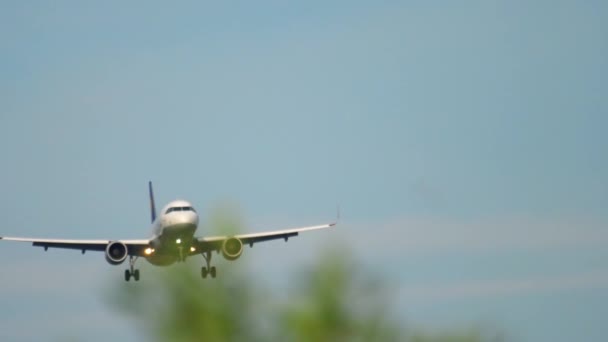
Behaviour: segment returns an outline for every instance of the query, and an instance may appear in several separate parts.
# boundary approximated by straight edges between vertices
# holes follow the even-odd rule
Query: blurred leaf
[[[380,277],[375,277],[357,265],[347,249],[332,246],[330,250],[320,252],[317,262],[291,276],[298,284],[291,289],[288,300],[281,300],[276,293],[261,290],[256,281],[260,279],[247,274],[239,264],[244,264],[244,260],[226,263],[216,279],[201,279],[199,269],[190,263],[179,264],[166,268],[150,268],[141,282],[121,283],[110,291],[109,300],[117,310],[126,313],[136,321],[144,334],[156,341],[250,341],[262,340],[297,341],[368,341],[453,342],[502,341],[501,337],[489,339],[475,329],[459,333],[433,334],[416,331],[406,333],[402,320],[394,317],[391,304],[392,296]],[[242,220],[234,213],[234,208],[223,206],[210,215],[210,225],[216,234],[234,234],[240,230]],[[219,264],[217,255],[213,264]]]
[[[355,265],[350,261],[349,253],[344,250],[333,250],[321,254],[319,262],[309,270],[301,273],[299,277],[299,286],[294,297],[299,299],[290,302],[286,305],[281,326],[283,337],[297,341],[356,341],[379,340],[398,340],[400,336],[400,329],[397,323],[390,322],[387,315],[388,299],[385,293],[381,292],[382,286],[375,281],[365,279],[363,274],[357,274]]]

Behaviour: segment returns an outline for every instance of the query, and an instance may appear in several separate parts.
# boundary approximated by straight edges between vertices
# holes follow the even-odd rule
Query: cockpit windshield
[[[168,214],[172,212],[179,211],[191,211],[196,213],[196,210],[192,207],[171,207],[166,210],[165,214]]]

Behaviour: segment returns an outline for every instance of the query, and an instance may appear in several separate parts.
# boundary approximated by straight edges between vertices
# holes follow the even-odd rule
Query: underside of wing
[[[281,239],[287,240],[291,237],[299,236],[299,233],[330,228],[335,226],[337,223],[329,223],[320,225],[272,231],[256,233],[233,235],[235,236],[219,236],[198,238],[196,241],[197,245],[197,253],[216,250],[220,250],[225,241],[230,240],[237,240],[244,244],[249,244],[251,247],[255,243],[266,241]]]
[[[85,240],[63,239],[42,239],[32,238],[10,237],[0,237],[0,240],[24,242],[30,242],[33,246],[42,247],[46,250],[49,248],[55,248],[81,250],[83,254],[86,251],[105,251],[108,245],[114,241],[108,240]],[[143,254],[144,249],[148,247],[150,241],[146,240],[116,240],[127,247],[129,255],[139,256]]]

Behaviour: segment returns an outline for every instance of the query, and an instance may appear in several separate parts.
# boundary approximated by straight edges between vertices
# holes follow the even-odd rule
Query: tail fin
[[[150,203],[151,217],[151,221],[154,222],[156,218],[156,210],[154,198],[152,183],[153,182],[149,181],[149,193]]]

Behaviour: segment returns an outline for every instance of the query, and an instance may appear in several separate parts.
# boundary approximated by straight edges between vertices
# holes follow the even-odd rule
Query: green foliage
[[[152,338],[161,341],[199,341],[204,340],[221,341],[254,340],[252,334],[255,330],[251,320],[255,313],[253,309],[255,296],[252,288],[246,286],[246,280],[237,274],[224,274],[216,279],[202,280],[198,271],[186,265],[178,265],[160,271],[138,283],[125,283],[113,291],[113,301],[119,309],[130,314],[140,321],[142,330]]]
[[[349,252],[333,247],[331,252],[320,252],[318,262],[307,269],[284,275],[293,279],[296,284],[287,297],[261,291],[262,286],[256,282],[259,278],[247,274],[244,267],[246,259],[222,265],[216,279],[201,279],[199,269],[191,267],[194,263],[177,264],[167,268],[147,269],[141,282],[121,283],[108,294],[114,308],[129,315],[139,323],[140,331],[151,339],[158,341],[314,341],[354,341],[475,342],[485,340],[476,329],[462,333],[430,334],[417,331],[405,332],[402,320],[393,316],[390,293],[380,280],[354,264]],[[221,227],[227,226],[232,232],[239,226],[239,220],[228,217],[225,211],[212,217],[214,223]]]
[[[198,270],[186,264],[182,264],[146,273],[146,278],[138,283],[122,283],[111,291],[111,298],[115,308],[132,316],[140,325],[141,331],[155,341],[241,341],[271,340],[290,341],[399,341],[422,342],[456,342],[501,341],[497,338],[486,338],[476,329],[459,333],[427,333],[418,331],[406,332],[401,321],[391,316],[390,297],[381,283],[368,279],[363,271],[357,272],[346,256],[333,253],[321,254],[319,263],[295,276],[299,285],[291,291],[288,302],[278,296],[260,292],[255,282],[240,268],[233,263],[224,265],[217,279],[201,279]]]
[[[283,318],[280,325],[282,340],[286,339],[296,341],[343,341],[400,340],[401,334],[398,323],[392,321],[387,317],[388,301],[385,293],[379,285],[357,274],[356,269],[347,256],[348,252],[333,252],[322,253],[318,264],[311,269],[300,274],[298,283],[302,285],[296,291],[295,300],[285,304]]]

